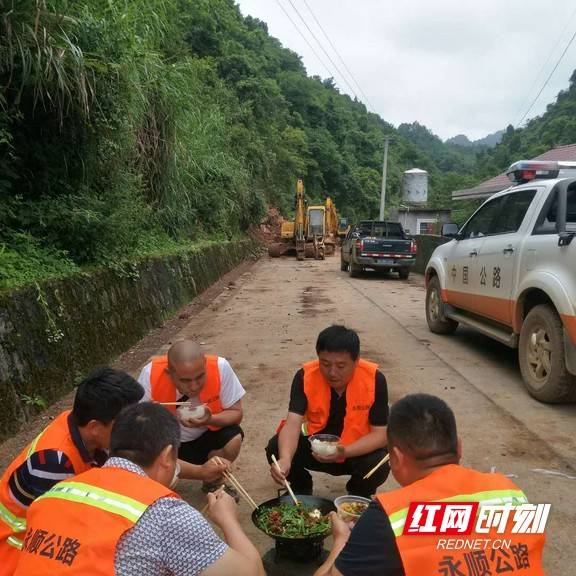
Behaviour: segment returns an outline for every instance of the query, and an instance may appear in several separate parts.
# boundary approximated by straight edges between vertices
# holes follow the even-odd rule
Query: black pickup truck
[[[397,270],[401,279],[407,279],[416,259],[416,243],[404,231],[401,224],[397,222],[378,221],[366,220],[351,228],[343,243],[341,251],[341,271],[348,271],[351,277],[356,277],[365,269],[369,268],[377,270]]]

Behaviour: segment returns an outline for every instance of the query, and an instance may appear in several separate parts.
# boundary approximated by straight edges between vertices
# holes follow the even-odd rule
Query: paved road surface
[[[435,336],[428,331],[424,315],[425,290],[419,275],[402,282],[395,276],[367,275],[356,280],[339,271],[337,256],[323,261],[298,262],[290,258],[272,260],[264,257],[202,309],[196,308],[183,329],[165,335],[166,340],[184,336],[199,339],[207,351],[227,357],[247,390],[244,425],[247,439],[235,472],[258,502],[276,495],[264,456],[265,444],[286,411],[292,377],[301,363],[314,357],[314,342],[319,331],[332,323],[344,323],[360,332],[363,356],[379,363],[388,380],[391,403],[409,392],[426,392],[442,396],[455,411],[464,448],[464,464],[486,472],[493,469],[512,475],[533,502],[552,502],[545,561],[549,576],[565,576],[576,561],[572,529],[576,523],[575,480],[538,473],[533,469],[555,470],[576,476],[576,406],[546,406],[533,401],[525,392],[518,371],[515,352],[470,331],[459,329],[453,337]],[[269,554],[272,542],[251,526],[248,509],[243,504],[241,517],[265,557],[269,574],[310,574],[313,568],[274,565]],[[345,479],[315,475],[315,494],[331,498],[344,493]],[[181,483],[182,495],[200,507],[204,502],[196,485]],[[391,478],[382,489],[395,487]]]

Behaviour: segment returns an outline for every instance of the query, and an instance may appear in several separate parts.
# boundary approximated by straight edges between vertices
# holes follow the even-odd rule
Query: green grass
[[[142,237],[130,256],[115,260],[111,259],[98,265],[78,266],[67,256],[66,252],[43,246],[39,241],[27,234],[12,234],[9,239],[0,242],[0,292],[13,291],[44,280],[65,278],[85,272],[101,269],[112,269],[121,275],[131,275],[135,264],[146,258],[158,257],[196,252],[211,245],[220,244],[230,239],[219,238],[190,240],[175,240],[160,234],[152,234]],[[239,240],[243,236],[238,236],[229,240]]]

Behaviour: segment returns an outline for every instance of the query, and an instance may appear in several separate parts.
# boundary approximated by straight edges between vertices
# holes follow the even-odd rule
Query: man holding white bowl
[[[191,340],[179,340],[172,345],[165,356],[156,356],[142,370],[138,380],[145,390],[143,401],[150,400],[162,403],[176,415],[181,429],[181,445],[179,451],[180,477],[187,479],[198,479],[203,481],[203,490],[208,493],[220,487],[222,473],[239,455],[244,434],[240,426],[243,415],[241,401],[245,391],[226,358],[205,354],[199,344]],[[215,462],[214,457],[219,457],[221,463]]]
[[[333,325],[322,331],[318,337],[316,347],[318,359],[307,363],[297,372],[293,380],[287,417],[266,448],[268,461],[272,463],[272,454],[278,458],[278,466],[271,464],[271,476],[281,485],[288,479],[295,494],[312,494],[312,477],[309,471],[319,471],[334,475],[350,475],[347,485],[347,493],[370,498],[389,475],[389,465],[382,465],[368,478],[363,478],[386,454],[386,428],[388,416],[388,395],[386,379],[375,364],[360,358],[360,341],[356,332],[343,326]]]

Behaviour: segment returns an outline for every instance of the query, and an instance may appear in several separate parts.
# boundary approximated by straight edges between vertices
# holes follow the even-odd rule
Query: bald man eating
[[[173,344],[166,355],[154,357],[142,370],[138,380],[145,390],[143,401],[150,400],[163,403],[187,402],[189,410],[199,406],[204,406],[204,415],[191,417],[183,407],[165,406],[174,412],[179,420],[181,432],[181,445],[179,451],[181,477],[203,480],[203,490],[210,493],[221,485],[220,477],[224,468],[238,457],[244,434],[240,426],[243,415],[241,400],[245,391],[226,358],[205,354],[199,344],[190,340],[181,340]],[[212,459],[215,455],[224,460],[224,466],[219,466]]]

